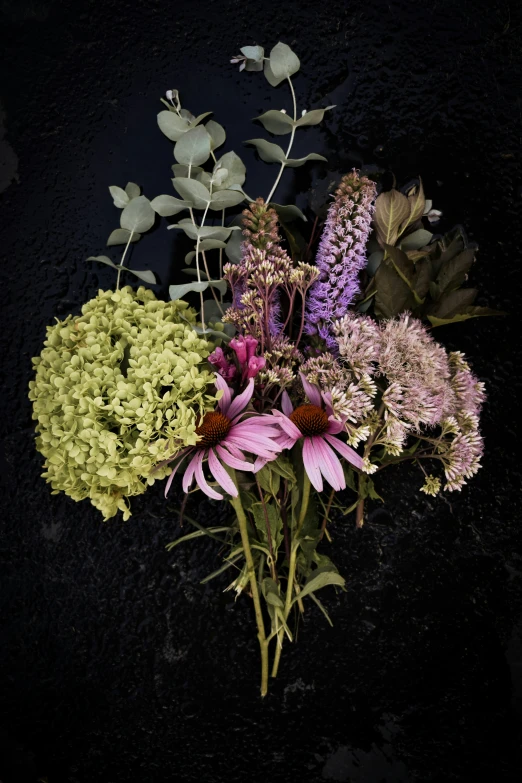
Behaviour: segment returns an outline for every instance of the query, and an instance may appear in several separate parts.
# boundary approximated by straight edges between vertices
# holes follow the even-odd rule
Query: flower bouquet
[[[234,60],[243,71],[262,72],[271,86],[289,85],[292,110],[274,109],[257,118],[271,135],[289,137],[286,149],[261,137],[249,140],[263,161],[278,165],[274,184],[266,198],[251,198],[245,191],[246,168],[236,152],[215,153],[227,138],[221,124],[182,108],[178,91],[169,89],[158,117],[159,128],[174,144],[173,186],[178,196],[160,195],[149,201],[135,183],[109,188],[115,207],[121,210],[120,225],[109,236],[107,246],[124,246],[119,264],[106,255],[89,258],[116,269],[115,290],[101,291],[81,311],[50,327],[29,388],[38,432],[36,446],[46,460],[44,475],[54,493],[64,492],[76,501],[88,498],[107,520],[121,510],[125,520],[130,516],[129,497],[141,494],[157,480],[165,480],[165,496],[179,476],[185,496],[180,515],[196,528],[167,547],[205,535],[218,540],[226,552],[220,567],[203,581],[233,573],[228,588],[252,598],[261,658],[261,695],[266,695],[269,675],[276,676],[284,641],[293,641],[293,614],[305,612],[309,600],[331,621],[317,593],[325,587],[344,588],[345,580],[321,546],[333,518],[354,513],[356,526],[363,526],[365,499],[380,499],[373,480],[378,471],[406,460],[419,466],[424,493],[459,490],[479,469],[483,446],[478,420],[485,391],[461,352],[448,352],[431,336],[434,327],[496,312],[473,304],[477,290],[463,287],[477,252],[459,225],[444,236],[427,230],[441,215],[425,197],[421,180],[387,190],[357,169],[326,183],[324,204],[314,201],[315,220],[307,238],[297,226],[308,219],[295,205],[279,205],[272,200],[285,169],[327,159],[313,152],[301,158],[290,157],[296,131],[319,124],[332,106],[298,113],[292,80],[301,63],[289,46],[279,42],[266,57],[261,46],[245,46]],[[162,301],[146,287],[120,287],[122,273],[156,286],[152,270],[134,270],[124,263],[132,246],[154,225],[157,215],[170,219],[182,212],[186,216],[167,226],[182,233],[195,244],[185,257],[188,282],[169,286],[170,301]],[[199,489],[213,500],[230,503],[234,513],[227,525],[207,527],[185,515],[187,499]],[[188,296],[200,301],[197,310],[183,299]],[[241,204],[241,215],[229,216]]]

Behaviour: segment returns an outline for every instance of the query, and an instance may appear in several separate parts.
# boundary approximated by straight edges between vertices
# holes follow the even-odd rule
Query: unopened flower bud
[[[247,379],[254,378],[266,365],[266,361],[264,357],[259,357],[253,356],[248,360],[248,364],[246,376]]]

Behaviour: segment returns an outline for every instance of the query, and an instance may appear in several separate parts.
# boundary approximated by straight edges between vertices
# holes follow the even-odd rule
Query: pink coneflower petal
[[[292,437],[295,441],[302,437],[302,433],[298,428],[287,416],[283,415],[277,410],[273,412],[278,424],[284,431],[288,436]]]
[[[254,381],[251,377],[245,390],[239,395],[234,398],[229,407],[226,415],[229,419],[233,420],[249,403],[253,393],[254,387]]]
[[[329,434],[334,435],[340,433],[344,428],[344,423],[330,416],[329,421],[328,427],[326,431]]]
[[[202,465],[204,454],[204,450],[200,450],[195,459],[195,475],[196,481],[200,489],[208,496],[213,499],[219,500],[223,499],[223,495],[222,495],[209,486],[204,476]]]
[[[208,463],[210,471],[220,486],[230,495],[237,498],[238,492],[236,486],[227,472],[221,464],[215,455],[213,449],[210,449],[208,455]]]
[[[311,404],[321,407],[321,395],[320,391],[318,387],[310,383],[302,373],[300,373],[300,376],[304,390]]]
[[[293,411],[293,406],[288,394],[285,389],[282,394],[281,401],[281,407],[284,414],[289,417]]]
[[[333,415],[332,396],[331,392],[327,391],[329,392],[322,392],[322,397],[325,404],[326,411],[328,416],[329,417]]]
[[[303,445],[303,461],[306,472],[313,487],[320,493],[323,489],[323,482],[318,463],[318,457],[312,438],[305,438]]]
[[[270,458],[274,452],[279,452],[282,448],[273,441],[261,442],[259,438],[249,438],[242,436],[239,438],[234,438],[229,435],[226,441],[227,447],[230,442],[231,444],[256,454],[259,456],[264,456]]]
[[[319,469],[326,480],[334,490],[339,491],[345,488],[346,485],[340,461],[331,448],[324,440],[321,436],[315,436],[312,440],[319,458]]]
[[[184,448],[182,455],[180,457],[179,461],[177,462],[168,478],[165,489],[164,496],[167,497],[169,491],[174,477],[177,471],[184,459],[188,450]]]
[[[356,451],[339,439],[327,434],[324,437],[332,447],[338,451],[343,457],[358,469],[362,469],[364,463],[362,458],[358,455]]]
[[[240,470],[248,471],[250,472],[254,470],[254,465],[251,463],[234,455],[219,443],[216,447],[217,453],[226,464],[235,469]],[[236,451],[241,454],[239,450]]]
[[[279,436],[280,430],[275,426],[271,426],[254,418],[255,419],[248,419],[232,426],[231,431],[236,435],[242,432],[250,436],[254,435],[259,435],[265,438],[273,438]]]
[[[223,391],[223,395],[217,404],[222,413],[226,415],[229,409],[232,397],[232,391],[222,376],[216,373],[215,381],[215,385],[217,389]]]
[[[183,491],[186,493],[189,491],[194,475],[196,463],[199,455],[202,451],[196,453],[189,463],[184,474],[182,484]]]

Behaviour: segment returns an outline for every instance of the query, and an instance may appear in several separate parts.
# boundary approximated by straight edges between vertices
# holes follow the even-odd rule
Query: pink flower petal
[[[303,445],[303,461],[306,472],[313,487],[320,493],[323,489],[323,482],[318,463],[318,456],[312,438],[305,438]]]
[[[232,397],[232,391],[222,376],[216,373],[215,384],[216,388],[223,391],[223,395],[218,402],[218,407],[224,415],[226,415],[230,405]]]
[[[339,439],[325,433],[324,437],[331,445],[335,449],[346,459],[353,465],[359,469],[362,469],[364,463],[362,458],[358,455],[356,451]]]
[[[245,390],[239,395],[234,398],[226,414],[229,419],[234,419],[248,404],[253,394],[254,386],[254,381],[251,377]]]
[[[302,437],[302,433],[294,423],[285,415],[278,411],[274,411],[273,414],[276,420],[278,425],[283,429],[285,433],[291,437],[296,441]]]
[[[221,487],[230,495],[237,498],[238,491],[233,481],[227,472],[223,467],[214,453],[213,449],[209,449],[208,460],[209,468],[212,474]]]
[[[332,397],[331,392],[321,392],[322,399],[323,399],[328,417],[333,416]]]
[[[268,438],[277,437],[281,431],[275,425],[272,417],[272,424],[270,424],[263,422],[256,423],[256,417],[253,419],[249,419],[241,422],[233,426],[230,430],[230,432],[234,431],[234,435],[244,432],[249,435],[260,435]]]
[[[330,416],[329,419],[329,423],[326,432],[329,434],[334,435],[340,433],[344,428],[344,423]]]
[[[310,383],[302,373],[300,373],[300,376],[304,390],[311,404],[321,407],[321,396],[320,391],[318,387]]]
[[[319,467],[323,476],[333,489],[337,491],[344,489],[346,485],[341,464],[337,456],[329,445],[324,441],[322,436],[314,436],[313,439],[315,448],[319,456]]]
[[[164,496],[167,497],[169,491],[173,480],[175,475],[183,460],[186,455],[187,449],[183,449],[182,455],[169,476],[165,487]]]
[[[201,490],[211,498],[218,500],[223,499],[223,496],[210,487],[205,478],[203,472],[202,463],[204,455],[204,451],[202,450],[198,453],[195,468],[195,476],[196,482]]]
[[[282,394],[281,401],[281,407],[283,412],[286,416],[290,416],[294,409],[288,393],[284,390]]]
[[[229,443],[247,451],[255,454],[259,456],[271,457],[273,453],[281,451],[281,447],[273,440],[266,441],[266,443],[258,438],[248,438],[245,436],[241,436],[241,438],[234,438],[228,435],[225,442],[228,447]]]
[[[217,452],[222,461],[234,469],[247,471],[249,472],[253,471],[253,464],[243,459],[241,459],[231,454],[229,450],[225,449],[222,445],[218,444],[216,447]]]
[[[195,452],[195,454],[189,463],[186,469],[183,477],[182,486],[184,492],[187,493],[189,490],[193,479],[196,463],[198,459],[199,454],[203,454],[205,450],[201,449]]]

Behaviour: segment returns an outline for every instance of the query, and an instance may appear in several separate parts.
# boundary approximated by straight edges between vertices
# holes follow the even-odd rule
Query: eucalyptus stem
[[[306,471],[304,472],[303,491],[300,512],[297,525],[293,537],[291,549],[285,605],[284,614],[285,624],[289,616],[292,604],[292,594],[294,585],[296,568],[297,552],[299,545],[299,541],[298,537],[305,519],[309,504],[311,484]],[[277,675],[282,648],[283,630],[278,633],[276,649],[271,675],[274,679]]]
[[[272,188],[265,202],[269,204],[276,190],[286,165],[285,161],[282,161],[278,175]],[[287,80],[288,80],[292,96],[293,104],[293,119],[295,124],[297,118],[297,112],[295,92],[290,78],[288,75]],[[290,152],[293,144],[295,133],[295,125],[292,128],[289,144],[285,154],[285,158],[288,158]]]
[[[249,540],[246,515],[241,502],[239,494],[236,498],[231,498],[231,502],[238,519],[241,538],[245,556],[254,606],[261,654],[261,687],[260,691],[263,698],[266,694],[268,689],[268,641],[266,637],[259,592],[252,553]],[[229,468],[230,474],[237,488],[238,485],[234,468]]]
[[[221,246],[219,249],[219,279],[221,280],[223,277],[223,249]],[[221,226],[224,227],[225,215],[225,211],[223,208],[221,215]],[[223,294],[220,290],[220,300],[223,304]]]
[[[120,279],[123,265],[124,261],[134,233],[134,230],[132,230],[129,237],[128,241],[123,253],[119,266],[117,275],[116,290],[119,290]]]

